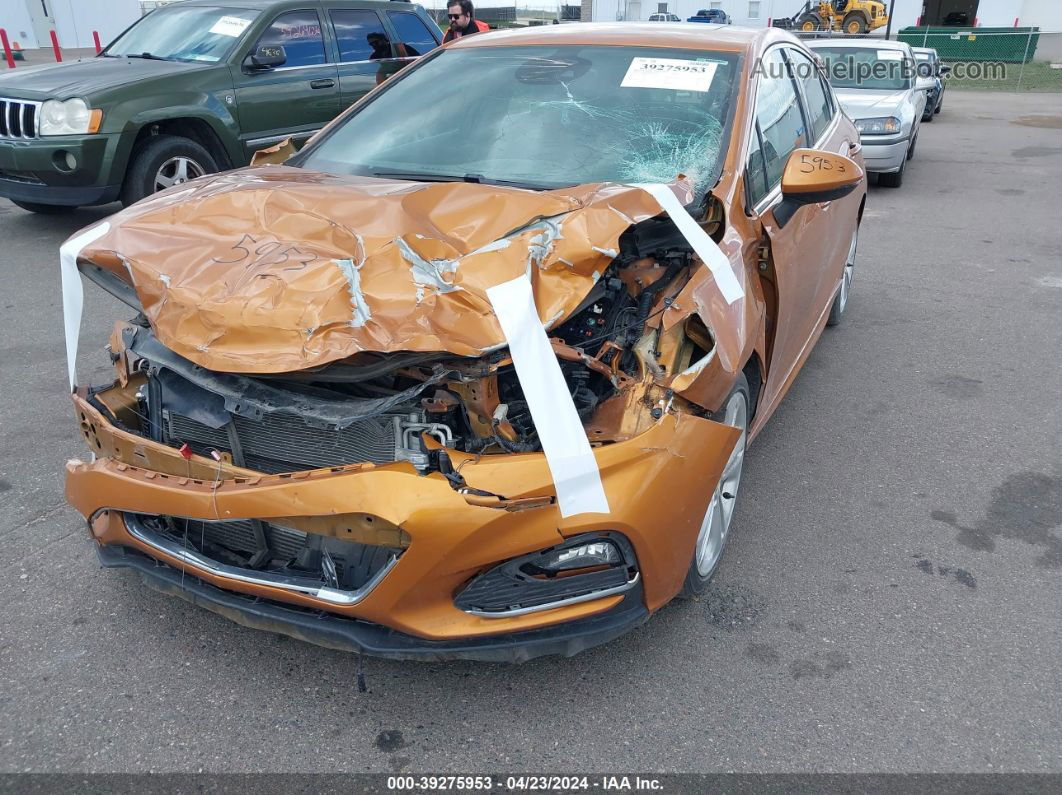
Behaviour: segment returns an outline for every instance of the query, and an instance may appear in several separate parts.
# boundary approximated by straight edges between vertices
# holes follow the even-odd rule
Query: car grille
[[[271,474],[314,468],[324,468],[363,462],[381,464],[393,462],[396,458],[395,433],[392,418],[387,415],[357,422],[341,430],[315,428],[308,425],[297,416],[271,412],[258,421],[234,416],[234,424],[246,467]],[[226,428],[215,429],[179,414],[168,411],[164,425],[167,443],[178,446],[187,442],[194,452],[205,456],[211,448],[221,451],[232,451]]]
[[[0,98],[0,138],[13,139],[32,139],[38,137],[38,118],[40,103],[32,101],[6,98]]]
[[[350,590],[361,588],[386,566],[391,559],[400,555],[402,550],[388,547],[362,544],[357,542],[314,535],[262,521],[242,520],[212,522],[172,517],[133,515],[134,523],[156,535],[166,537],[214,561],[245,568],[248,573],[263,572],[320,580],[322,587],[333,587]],[[330,583],[322,568],[321,559],[326,551],[335,569],[335,581]],[[256,525],[262,530],[261,540],[258,535]]]

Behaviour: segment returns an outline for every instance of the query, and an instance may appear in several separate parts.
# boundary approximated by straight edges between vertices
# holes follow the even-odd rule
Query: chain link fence
[[[909,27],[892,34],[889,38],[905,42],[914,47],[934,48],[943,63],[950,67],[950,72],[942,78],[949,89],[1030,92],[1062,92],[1062,31],[1043,31],[1038,28],[989,28]],[[802,38],[861,38],[870,42],[883,40],[885,36],[879,32],[856,37],[838,33],[796,33]]]

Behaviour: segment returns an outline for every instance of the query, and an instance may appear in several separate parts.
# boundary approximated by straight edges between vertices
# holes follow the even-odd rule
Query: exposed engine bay
[[[110,348],[121,375],[136,387],[119,412],[100,400],[92,401],[121,427],[194,454],[220,456],[233,465],[269,474],[363,463],[410,462],[419,472],[440,471],[460,486],[460,478],[450,467],[445,449],[484,455],[540,451],[541,446],[507,348],[476,359],[428,353],[363,354],[313,370],[255,376],[208,372],[161,345],[143,317],[118,328]],[[650,219],[632,227],[620,239],[620,250],[573,314],[548,334],[576,410],[595,445],[630,437],[660,415],[664,403],[683,402],[658,382],[661,378],[712,354],[712,336],[696,317],[662,338],[658,319],[688,280],[693,257],[675,227],[664,219]],[[688,403],[688,411],[705,414],[705,408]]]

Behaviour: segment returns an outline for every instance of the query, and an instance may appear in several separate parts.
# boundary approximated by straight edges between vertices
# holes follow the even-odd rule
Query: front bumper
[[[429,641],[365,621],[323,614],[218,588],[128,548],[117,546],[99,546],[97,550],[101,565],[107,568],[130,568],[138,572],[149,587],[166,594],[179,597],[246,627],[285,635],[321,646],[383,658],[425,661],[464,659],[481,661],[517,663],[548,655],[572,656],[581,651],[607,642],[644,623],[649,617],[640,588],[630,591],[623,600],[602,614],[541,629],[456,641]]]
[[[864,136],[861,140],[866,171],[876,173],[890,173],[898,171],[906,158],[910,140],[910,135],[895,139],[891,139],[887,141],[877,142],[870,138]]]
[[[380,643],[351,628],[355,621],[413,638],[431,652],[410,652],[411,656],[444,654],[436,644],[455,644],[455,650],[478,648],[482,640],[491,650],[508,646],[515,651],[455,654],[486,659],[512,659],[530,655],[526,633],[564,626],[565,642],[558,647],[555,636],[536,653],[570,653],[618,634],[673,598],[683,583],[711,490],[704,485],[716,482],[738,436],[736,429],[690,415],[666,415],[643,435],[594,449],[611,512],[561,518],[556,506],[546,500],[555,489],[543,454],[485,456],[455,461],[468,487],[514,500],[538,498],[537,506],[514,510],[473,503],[439,474],[420,475],[406,462],[378,466],[359,465],[276,475],[249,473],[213,481],[202,474],[217,470],[214,461],[196,456],[186,462],[177,450],[115,428],[83,398],[73,396],[82,431],[98,458],[94,463],[69,462],[65,489],[70,503],[87,518],[104,557],[144,570],[136,561],[149,559],[197,578],[195,602],[229,605],[222,612],[237,620],[322,642],[326,635],[307,633],[300,618],[308,608],[340,621],[344,647],[375,654]],[[126,526],[123,512],[212,520],[305,518],[326,520],[337,515],[365,515],[409,535],[409,545],[382,579],[354,604],[341,604],[309,594],[239,580],[147,544]],[[551,547],[574,535],[615,532],[631,541],[641,580],[636,591],[519,615],[484,617],[457,609],[453,598],[473,577],[503,561]],[[264,600],[278,607],[265,613],[232,608],[247,598]],[[645,613],[626,614],[633,598]],[[626,617],[597,624],[593,619],[621,614]]]
[[[121,188],[120,177],[112,179],[112,168],[120,142],[120,134],[98,134],[89,136],[52,136],[26,140],[0,139],[0,197],[29,202],[71,206],[105,204],[117,199]],[[67,152],[75,158],[77,165],[72,171],[64,165]]]

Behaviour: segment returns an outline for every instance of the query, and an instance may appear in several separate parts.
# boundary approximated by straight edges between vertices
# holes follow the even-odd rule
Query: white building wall
[[[1023,27],[1028,26],[1038,26],[1044,31],[1062,32],[1062,2],[1058,0],[1025,0],[1019,19],[1019,25]]]
[[[11,43],[17,42],[22,49],[33,49],[44,45],[38,44],[34,32],[31,18],[26,8],[25,0],[0,0],[0,27],[5,30]]]
[[[94,45],[92,34],[94,30],[98,32],[104,47],[141,16],[140,0],[50,0],[49,5],[55,20],[57,33],[61,46],[65,48],[88,48]]]

